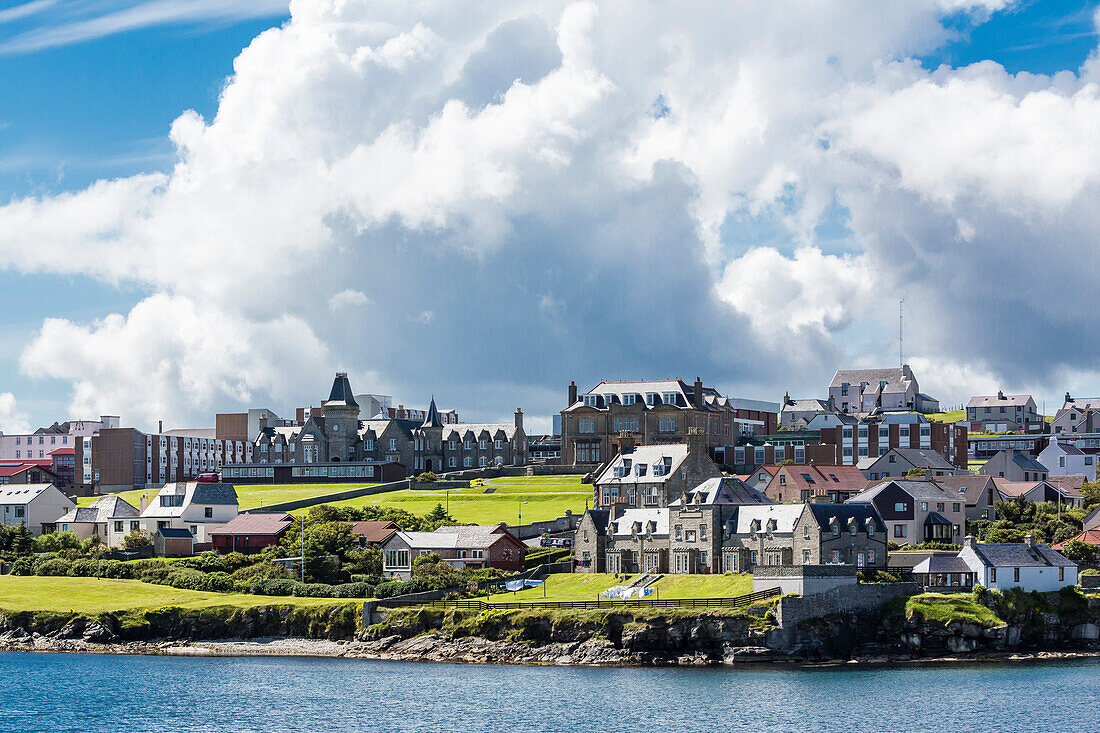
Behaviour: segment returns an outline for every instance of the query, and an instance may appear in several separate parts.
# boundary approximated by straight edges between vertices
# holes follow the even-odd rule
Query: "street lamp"
[[[522,505],[527,504],[529,501],[523,501],[519,503],[518,514],[518,525],[522,525]]]

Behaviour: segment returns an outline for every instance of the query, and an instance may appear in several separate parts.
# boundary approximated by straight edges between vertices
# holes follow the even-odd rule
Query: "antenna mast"
[[[899,330],[898,334],[899,348],[899,367],[904,367],[903,344],[903,305],[904,299],[899,299]]]

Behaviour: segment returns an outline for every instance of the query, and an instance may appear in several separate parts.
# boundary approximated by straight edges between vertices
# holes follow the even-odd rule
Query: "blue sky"
[[[233,60],[258,33],[282,23],[289,15],[259,11],[261,17],[236,20],[215,17],[177,23],[154,23],[145,27],[105,35],[37,49],[0,52],[0,203],[16,198],[80,190],[97,180],[168,169],[174,161],[167,133],[172,121],[188,108],[210,119],[217,112],[217,98],[233,68]],[[22,408],[44,423],[65,419],[69,385],[54,379],[32,379],[19,373],[17,356],[44,318],[57,317],[86,321],[131,308],[148,291],[136,285],[102,283],[92,279],[0,272],[0,391],[15,391]],[[0,0],[0,48],[28,35],[127,7],[140,7],[142,3],[100,3],[85,14],[61,10],[61,3],[4,23],[4,14],[29,5],[21,0]]]
[[[263,30],[282,25],[290,16],[273,1],[153,0],[0,0],[0,205],[29,196],[50,197],[83,190],[96,181],[170,169],[175,157],[167,138],[169,126],[185,110],[195,110],[209,122],[218,110],[218,97],[238,55]],[[157,290],[151,283],[12,269],[0,271],[0,393],[13,392],[34,425],[68,418],[71,383],[60,379],[36,379],[19,371],[19,356],[46,318],[61,317],[85,325],[110,313],[125,313]],[[997,13],[960,12],[941,21],[952,32],[952,40],[918,60],[929,72],[944,64],[955,69],[987,59],[1001,63],[1009,74],[1076,72],[1097,45],[1094,22],[1097,2],[1018,2]],[[730,213],[720,231],[731,258],[758,247],[772,247],[789,256],[796,244],[781,224],[783,197],[773,207]],[[828,256],[859,252],[863,243],[849,228],[849,212],[834,200],[814,227],[815,245]],[[848,343],[872,343],[882,335],[873,327],[848,332]],[[550,292],[533,294],[543,309],[560,306]],[[426,310],[421,316],[426,323],[435,316]],[[774,394],[750,395],[774,400]],[[555,379],[546,388],[558,389]]]

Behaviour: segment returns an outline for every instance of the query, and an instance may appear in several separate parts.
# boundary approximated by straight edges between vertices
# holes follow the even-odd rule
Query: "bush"
[[[434,472],[428,471],[420,474],[416,477],[416,481],[420,483],[429,483],[436,482],[438,479],[437,475]]]
[[[886,571],[871,569],[857,572],[857,578],[860,583],[894,583],[901,582],[901,578],[897,575]]]
[[[59,558],[52,558],[35,564],[33,574],[41,576],[65,576],[70,575],[73,563],[67,560]]]
[[[25,556],[17,559],[13,564],[11,574],[19,576],[29,576],[35,574],[35,559],[30,556]]]
[[[240,582],[244,581],[250,584],[254,581],[273,579],[290,579],[289,571],[281,565],[266,561],[264,561],[240,568],[232,573],[232,577],[235,582]]]
[[[224,572],[216,572],[206,573],[190,568],[173,569],[166,577],[163,583],[172,587],[191,590],[213,592],[227,592],[233,589],[233,582],[231,576]]]
[[[79,548],[81,543],[74,533],[70,532],[56,532],[54,533],[44,534],[34,539],[32,543],[32,550],[35,552],[57,552],[68,549]]]
[[[127,549],[136,549],[148,546],[152,544],[151,537],[143,530],[134,530],[124,538],[124,544]]]
[[[1098,555],[1097,547],[1078,540],[1074,540],[1065,544],[1061,550],[1061,554],[1079,566],[1097,565]]]
[[[363,582],[352,582],[333,586],[334,593],[333,597],[342,598],[366,598],[372,596],[374,588],[370,584]]]

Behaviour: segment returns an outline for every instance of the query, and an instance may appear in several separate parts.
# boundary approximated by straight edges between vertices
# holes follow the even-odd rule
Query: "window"
[[[123,521],[114,521],[114,531],[120,533],[123,531],[124,523]]]
[[[750,550],[750,561],[754,566],[757,562],[758,554],[758,550]]]
[[[804,538],[809,539],[811,535],[810,528],[808,524],[804,526],[803,530],[803,534]]]
[[[396,450],[397,448],[397,441],[394,437],[389,440],[389,450]]]
[[[495,448],[498,450],[503,449],[503,445],[504,441],[501,439],[497,439],[495,442]]]
[[[685,533],[685,542],[696,542],[696,530],[687,530]]]
[[[804,564],[809,564],[810,560],[810,550],[805,550],[805,548],[802,552],[802,560]]]
[[[894,512],[903,512],[907,511],[907,502],[898,502],[894,504]]]
[[[831,555],[831,561],[834,563],[840,563],[840,550],[832,550]]]
[[[849,393],[849,383],[841,383],[841,395],[846,397]]]
[[[894,527],[894,538],[907,538],[907,529],[906,525],[902,524],[896,524]]]
[[[924,512],[928,511],[928,502],[921,502],[920,507],[920,511]]]
[[[679,541],[682,535],[682,525],[677,524],[674,528],[674,538]]]
[[[936,505],[936,510],[937,512],[941,512],[945,511],[945,503],[939,502]]]
[[[675,417],[660,417],[658,421],[658,430],[661,432],[671,432],[675,431]]]
[[[207,518],[212,518],[212,507],[205,507],[204,510],[204,517]]]
[[[888,456],[888,463],[896,463],[896,455],[892,454]]]
[[[599,395],[588,394],[583,396],[584,405],[589,407],[599,408]]]
[[[457,461],[455,456],[450,456],[448,459],[448,466],[454,468],[452,467],[457,467]]]
[[[957,503],[953,503],[953,511],[958,513],[961,509],[961,504],[956,502]]]
[[[1020,580],[1020,568],[1016,566],[1013,570],[1013,581],[1018,583]]]
[[[132,532],[137,532],[140,528],[140,523],[137,521],[131,521],[130,524],[130,528]]]
[[[784,475],[780,475],[779,478],[779,485],[782,486],[786,486],[786,476]]]
[[[467,468],[472,467],[472,457],[468,456],[467,456],[463,458],[464,466],[465,467]]]
[[[386,553],[386,567],[409,567],[409,550],[388,550]]]
[[[658,502],[658,486],[654,485],[647,485],[645,489],[645,504],[648,506],[657,506]]]
[[[850,525],[849,529],[851,537],[852,536],[856,536],[858,529],[858,525],[854,522]]]
[[[875,549],[868,549],[866,557],[869,564],[873,564],[875,561]]]
[[[867,533],[869,537],[873,537],[875,532],[875,528],[873,522],[867,525]]]
[[[831,528],[833,538],[834,537],[839,537],[840,533],[840,528],[838,524],[833,524]]]
[[[1059,582],[1063,582],[1065,579],[1065,567],[1063,566],[1059,568]]]
[[[666,392],[662,394],[662,403],[670,405],[676,405],[678,401],[677,398],[677,394],[674,392]]]

